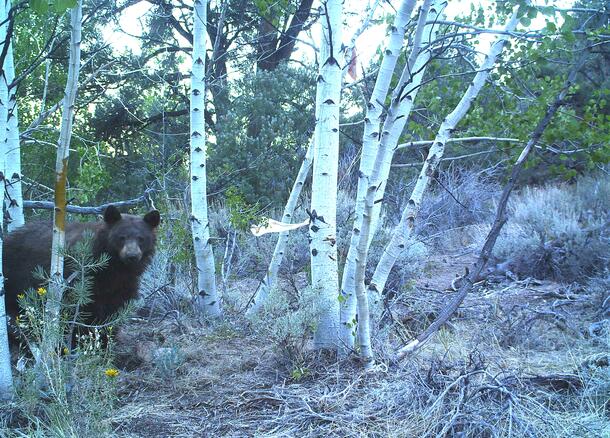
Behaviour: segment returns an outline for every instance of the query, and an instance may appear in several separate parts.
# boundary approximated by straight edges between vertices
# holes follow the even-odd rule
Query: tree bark
[[[299,34],[303,29],[305,23],[310,15],[313,0],[300,0],[299,4],[285,32],[280,32],[271,24],[267,18],[261,17],[259,27],[258,59],[257,64],[258,68],[262,70],[269,71],[275,70],[280,64],[280,63],[289,59],[292,53]]]
[[[8,340],[8,332],[7,328],[8,318],[6,314],[5,299],[4,276],[2,270],[2,233],[0,229],[0,400],[8,400],[12,398],[13,394],[13,383]],[[8,85],[6,80],[6,76],[0,78],[0,168],[4,169],[4,162],[6,155],[6,145],[8,110]],[[1,1],[0,6],[0,19],[4,24],[0,25],[0,41],[6,41],[7,25],[5,21],[7,14],[7,4]]]
[[[197,273],[197,297],[196,306],[204,315],[216,317],[221,315],[220,299],[216,285],[214,256],[210,239],[210,233],[208,216],[206,162],[207,151],[204,114],[205,106],[205,68],[207,0],[195,0],[193,14],[193,39],[191,89],[190,124],[191,190],[191,223]]]
[[[342,74],[339,62],[341,58],[342,0],[326,0],[321,5],[321,24],[322,22],[320,69],[317,82],[316,109],[316,118],[311,208],[310,245],[312,288],[317,297],[321,312],[314,338],[314,347],[320,349],[337,349],[339,317],[337,250],[336,243],[336,212],[339,136],[339,122]]]
[[[67,201],[66,188],[70,145],[75,109],[75,102],[78,89],[78,81],[80,69],[81,53],[82,1],[78,0],[77,4],[71,11],[71,18],[70,23],[71,29],[68,74],[63,102],[62,118],[56,158],[55,177],[55,205],[53,219],[53,231],[49,291],[45,311],[46,318],[45,337],[43,341],[43,355],[54,347],[50,343],[59,339],[57,331],[59,325],[60,309],[64,286],[64,259],[66,211]]]
[[[5,198],[5,202],[8,215],[8,232],[12,231],[22,226],[25,222],[23,208],[23,200],[21,176],[20,138],[19,134],[18,117],[16,94],[16,87],[12,87],[9,91],[8,103],[7,142],[5,169],[4,173],[6,186]],[[14,65],[12,41],[9,41],[7,55],[5,60],[4,71],[7,84],[11,84],[15,78],[15,69]],[[10,0],[6,5],[6,9],[10,9]]]

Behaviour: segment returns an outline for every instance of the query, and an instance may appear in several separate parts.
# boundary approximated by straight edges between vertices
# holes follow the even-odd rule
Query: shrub
[[[313,333],[322,306],[310,287],[292,293],[286,289],[275,287],[271,291],[261,311],[252,317],[252,321],[256,330],[273,343],[277,349],[289,359],[294,364],[302,361],[307,345]]]
[[[19,424],[18,429],[28,436],[106,436],[112,432],[109,421],[112,415],[117,392],[116,378],[119,373],[112,365],[112,340],[107,337],[112,331],[111,327],[79,331],[81,319],[79,308],[91,300],[91,273],[107,264],[107,257],[95,261],[91,255],[90,238],[76,244],[66,256],[66,262],[73,265],[76,275],[73,283],[66,285],[62,302],[58,327],[50,328],[45,312],[45,305],[48,298],[47,289],[42,287],[28,291],[18,297],[20,306],[22,310],[16,322],[22,340],[28,347],[33,357],[26,356],[19,359],[17,368],[20,372],[16,378],[16,397],[13,403],[14,418]],[[129,308],[113,319],[112,323],[123,320]],[[40,345],[52,346],[42,355]],[[39,276],[47,282],[51,280],[40,271]],[[78,343],[71,347],[74,332]]]
[[[442,247],[446,245],[453,230],[457,231],[461,228],[490,221],[493,217],[494,210],[493,205],[494,200],[498,198],[499,190],[498,184],[489,177],[480,172],[459,170],[451,168],[440,174],[432,184],[432,190],[423,199],[416,226],[416,233],[427,238],[433,243]]]
[[[596,178],[585,178],[572,185],[563,185],[556,187],[529,188],[513,198],[509,205],[510,218],[498,240],[494,253],[501,261],[506,261],[510,269],[518,275],[569,282],[578,281],[595,274],[607,266],[609,261],[607,251],[609,239],[607,222],[609,218],[610,204],[610,177]]]

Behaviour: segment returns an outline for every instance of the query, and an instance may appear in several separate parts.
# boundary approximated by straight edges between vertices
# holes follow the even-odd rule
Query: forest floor
[[[306,348],[299,354],[290,355],[256,331],[244,317],[235,313],[219,323],[206,324],[175,311],[147,318],[132,319],[118,340],[120,402],[111,420],[116,437],[282,436],[402,437],[437,436],[547,436],[610,437],[610,359],[608,331],[596,334],[601,295],[579,287],[532,280],[480,284],[444,329],[418,353],[401,363],[391,363],[389,353],[426,327],[451,294],[451,280],[473,261],[473,254],[465,253],[433,258],[423,277],[389,306],[386,322],[391,321],[376,341],[378,361],[373,371],[364,372],[355,358],[340,360],[318,356]],[[248,281],[234,287],[242,288],[245,299],[250,296],[257,282]]]

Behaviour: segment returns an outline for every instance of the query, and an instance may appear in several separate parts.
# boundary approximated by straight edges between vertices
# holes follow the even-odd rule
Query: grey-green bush
[[[583,178],[575,184],[526,189],[509,203],[510,215],[509,220],[497,242],[494,253],[501,261],[508,262],[509,270],[522,277],[533,277],[568,282],[580,281],[601,271],[609,265],[608,249],[610,240],[608,225],[610,206],[610,178],[604,175],[598,178]]]

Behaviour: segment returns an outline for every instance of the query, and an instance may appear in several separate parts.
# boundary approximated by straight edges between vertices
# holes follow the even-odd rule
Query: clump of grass
[[[158,350],[154,356],[153,360],[156,374],[163,379],[168,380],[174,379],[176,377],[178,370],[184,363],[185,359],[185,355],[179,346],[173,345]]]

